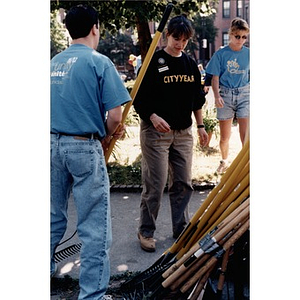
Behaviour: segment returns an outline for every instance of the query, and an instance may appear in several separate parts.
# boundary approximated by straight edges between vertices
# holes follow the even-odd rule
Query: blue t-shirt
[[[101,54],[89,47],[82,44],[74,44],[64,51],[52,58],[51,63],[51,132],[56,133],[64,133],[76,135],[80,135],[92,133],[98,133],[100,137],[104,137],[106,134],[105,126],[106,112],[131,100],[130,96],[113,64],[109,58]]]
[[[206,73],[217,76],[219,76],[219,85],[230,88],[236,88],[245,86],[249,84],[250,80],[249,54],[249,48],[243,46],[240,51],[233,51],[229,46],[225,46],[225,47],[215,52],[208,64],[206,69]]]

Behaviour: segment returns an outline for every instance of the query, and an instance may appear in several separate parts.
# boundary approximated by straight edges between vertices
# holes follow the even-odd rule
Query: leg
[[[233,119],[229,119],[227,120],[219,120],[220,132],[220,143],[219,143],[222,159],[225,160],[228,158],[229,150],[229,142],[231,134],[231,128]]]
[[[67,227],[67,213],[68,201],[72,182],[72,178],[71,176],[61,163],[59,156],[59,137],[52,135],[51,138],[51,247],[50,251],[51,259],[51,274],[54,274],[55,270],[55,265],[54,256],[55,250],[59,243],[63,237]]]
[[[241,139],[242,145],[244,145],[246,141],[249,136],[248,137],[249,131],[248,133],[249,127],[249,118],[238,118],[237,120],[239,125],[239,129],[240,139]]]
[[[229,142],[231,134],[232,119],[229,119],[225,120],[219,120],[220,132],[220,143],[219,143],[222,159],[219,166],[216,171],[217,173],[221,174],[225,172],[228,166],[227,157],[228,159],[229,151]]]
[[[249,133],[249,119],[250,111],[249,107],[250,103],[250,87],[246,86],[242,88],[237,96],[237,101],[236,99],[237,105],[237,110],[236,114],[239,127],[240,138],[241,140],[243,146],[249,137],[248,135]]]
[[[233,104],[233,96],[231,90],[227,88],[221,87],[220,90],[220,94],[222,97],[224,101],[224,107],[222,108],[217,108],[217,117],[219,121],[220,131],[220,143],[219,143],[222,159],[223,160],[227,160],[229,152],[229,142],[231,134],[231,128],[234,115],[235,111],[234,112],[235,108]]]
[[[142,121],[140,135],[142,155],[142,173],[143,189],[141,197],[139,233],[146,238],[152,238],[156,227],[155,223],[157,218],[163,192],[167,178],[168,166],[169,138],[170,134],[162,134],[156,131],[154,127]]]
[[[66,137],[69,142],[63,152],[64,160],[74,180],[73,190],[74,200],[78,217],[77,229],[79,238],[82,244],[80,255],[81,264],[79,277],[80,293],[78,299],[102,299],[106,291],[110,276],[109,251],[112,239],[110,209],[109,181],[102,149],[100,142],[96,140],[81,141],[79,143],[71,137]]]
[[[169,171],[170,169],[169,182],[169,193],[171,208],[172,219],[173,237],[177,238],[180,234],[189,220],[188,209],[188,204],[192,194],[193,190],[191,182],[192,151],[193,149],[193,139],[191,127],[185,130],[175,131],[173,144],[170,148],[170,153],[169,158],[170,164]]]

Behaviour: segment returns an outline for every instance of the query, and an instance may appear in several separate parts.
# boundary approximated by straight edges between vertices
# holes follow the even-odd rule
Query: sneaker
[[[226,161],[222,160],[221,159],[220,164],[216,171],[218,174],[222,174],[226,172],[224,171],[226,171],[228,167],[228,163]]]
[[[148,238],[143,236],[139,233],[138,232],[138,237],[140,241],[141,248],[145,251],[150,252],[154,252],[155,250],[155,244],[156,240],[152,237],[150,237]]]
[[[113,300],[114,299],[112,295],[104,295],[102,299],[105,300]]]

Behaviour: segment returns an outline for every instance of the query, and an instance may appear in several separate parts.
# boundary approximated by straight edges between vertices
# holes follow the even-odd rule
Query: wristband
[[[198,130],[200,128],[204,128],[206,127],[202,124],[201,124],[197,125]]]

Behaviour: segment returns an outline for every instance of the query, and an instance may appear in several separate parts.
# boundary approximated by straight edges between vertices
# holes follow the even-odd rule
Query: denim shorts
[[[237,119],[238,118],[248,118],[249,116],[250,85],[246,85],[246,86],[238,88],[233,88],[233,89],[222,86],[220,86],[220,95],[224,101],[224,108],[217,108],[217,120],[226,120],[234,118],[235,115]]]

